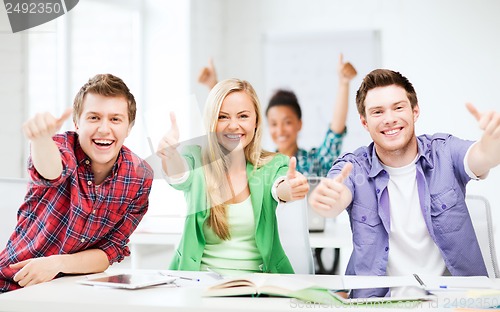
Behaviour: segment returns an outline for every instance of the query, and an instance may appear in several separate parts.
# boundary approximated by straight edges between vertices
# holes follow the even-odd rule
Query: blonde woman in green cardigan
[[[220,82],[210,91],[205,107],[205,126],[208,134],[206,141],[199,145],[186,146],[180,154],[178,150],[179,131],[175,117],[171,112],[171,128],[164,136],[159,144],[157,154],[161,157],[163,170],[173,187],[184,192],[189,212],[186,218],[183,236],[169,268],[180,270],[204,270],[213,269],[225,272],[254,272],[293,273],[292,267],[284,252],[279,239],[275,211],[279,201],[287,202],[304,198],[309,188],[306,178],[295,170],[296,159],[262,150],[261,146],[262,126],[263,118],[259,101],[253,88],[248,82],[235,79],[229,79]]]

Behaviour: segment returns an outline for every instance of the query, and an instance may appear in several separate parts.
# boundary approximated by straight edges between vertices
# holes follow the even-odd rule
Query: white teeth
[[[230,139],[238,139],[242,136],[240,135],[233,135],[227,134],[226,137],[228,137]]]
[[[113,141],[109,140],[94,140],[95,143],[100,144],[108,144],[108,145],[113,143]]]
[[[399,129],[395,129],[393,130],[385,131],[384,133],[387,135],[391,135],[399,132],[401,130]]]

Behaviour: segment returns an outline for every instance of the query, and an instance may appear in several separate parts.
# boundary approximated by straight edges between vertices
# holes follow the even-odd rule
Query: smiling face
[[[92,93],[87,93],[84,98],[82,111],[75,125],[79,138],[79,142],[84,152],[92,160],[92,170],[96,173],[108,172],[112,167],[115,162],[126,137],[130,132],[132,126],[129,121],[127,100],[123,97],[108,97]]]
[[[245,92],[239,91],[228,94],[223,101],[220,110],[216,127],[217,139],[220,145],[222,145],[226,150],[231,151],[245,148],[253,140],[257,123],[257,118],[255,108],[251,98]]]
[[[417,152],[417,147],[414,124],[418,118],[419,114],[419,108],[417,104],[412,108],[406,92],[404,88],[395,85],[373,88],[367,92],[365,100],[365,111],[366,117],[360,116],[362,124],[369,132],[371,137],[374,142],[377,154],[384,163],[390,166],[391,164],[405,162],[413,160]]]
[[[278,151],[282,153],[286,151],[290,151],[295,149],[297,145],[297,140],[298,134],[301,129],[302,123],[298,116],[292,108],[284,105],[277,105],[269,109],[267,113],[267,117],[269,125],[269,130],[273,141],[277,146]]]

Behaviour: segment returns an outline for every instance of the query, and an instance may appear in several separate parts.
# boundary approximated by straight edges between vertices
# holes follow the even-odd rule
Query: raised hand
[[[284,183],[289,187],[286,191],[286,195],[282,199],[286,201],[292,201],[304,198],[307,194],[309,190],[309,185],[306,179],[302,174],[296,170],[296,163],[297,161],[295,157],[291,157],[289,163],[289,167],[286,178]]]
[[[344,182],[351,172],[353,167],[351,163],[346,163],[339,174],[332,179],[326,178],[322,179],[319,185],[315,188],[310,197],[309,200],[310,205],[319,213],[328,217],[334,217],[336,216],[345,209],[352,199],[352,195],[349,189],[345,186]]]
[[[24,123],[22,128],[25,135],[28,139],[32,141],[36,140],[40,138],[47,138],[51,139],[60,129],[66,120],[71,116],[72,112],[72,108],[67,108],[63,114],[58,118],[47,112],[43,113],[38,113],[33,117],[29,119]]]
[[[198,77],[198,82],[205,85],[210,89],[212,89],[217,83],[217,76],[215,70],[214,63],[213,65],[213,61],[210,57],[208,66],[202,68]]]
[[[500,163],[500,113],[495,111],[483,112],[479,112],[475,106],[468,102],[466,106],[468,110],[475,118],[478,121],[480,129],[484,131],[482,136],[478,143],[471,152],[468,162],[470,168],[478,177],[482,176],[490,169],[496,166]]]
[[[347,83],[351,81],[357,74],[356,70],[351,63],[348,62],[344,63],[343,58],[343,54],[339,54],[338,70],[339,80],[342,82]]]
[[[483,137],[487,136],[489,140],[500,140],[500,112],[491,111],[482,113],[478,111],[474,105],[470,103],[466,103],[466,106],[469,111],[475,118],[478,121],[480,129],[484,131]]]
[[[171,157],[175,153],[177,148],[179,144],[179,131],[178,126],[176,121],[176,117],[174,112],[170,112],[170,116],[171,126],[170,130],[166,133],[160,141],[157,150],[157,155],[162,158],[167,159]]]

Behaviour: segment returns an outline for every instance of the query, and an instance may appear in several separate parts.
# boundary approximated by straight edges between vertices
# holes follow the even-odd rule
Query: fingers
[[[322,179],[319,185],[315,189],[311,196],[310,200],[310,204],[315,208],[326,212],[331,210],[338,202],[341,198],[343,193],[347,191],[347,187],[343,183],[347,178],[353,169],[353,165],[350,163],[346,163],[339,174],[335,177],[333,179],[327,178]]]
[[[26,260],[9,265],[10,268],[13,269],[21,269],[31,261],[31,259],[28,259]]]
[[[23,261],[9,265],[10,269],[18,269],[19,271],[14,275],[13,280],[23,287],[31,281],[27,277],[29,270],[23,269],[31,260],[32,259],[28,259]]]
[[[300,173],[299,172],[295,172],[295,178],[293,179],[288,179],[288,182],[290,186],[290,192],[292,201],[293,200],[301,199],[305,197],[307,194],[309,190],[309,185],[306,178]]]
[[[339,183],[343,183],[345,180],[350,174],[352,170],[353,166],[351,163],[346,163],[339,174],[334,178],[335,181]]]
[[[493,111],[489,111],[491,112],[483,113],[481,115],[481,119],[479,123],[480,128],[485,131],[484,132],[484,133],[492,138],[496,139],[500,137],[499,135],[500,131],[500,113],[495,112]]]
[[[469,112],[474,116],[477,121],[480,121],[481,117],[481,114],[477,109],[472,103],[466,103],[466,106]]]
[[[289,166],[287,174],[287,178],[290,180],[295,178],[296,176],[296,157],[291,157],[289,162]]]
[[[200,83],[204,83],[208,76],[208,69],[207,67],[203,67],[200,72],[198,76],[198,82]]]
[[[72,108],[67,108],[64,112],[59,118],[55,118],[54,116],[47,112],[43,113],[38,113],[32,118],[31,118],[24,123],[22,128],[25,135],[28,139],[33,140],[44,137],[52,137],[61,127],[66,120],[71,116],[72,112]]]
[[[68,107],[63,113],[57,120],[57,122],[61,124],[61,125],[72,115],[73,109],[72,107]]]
[[[500,113],[493,111],[485,112],[481,113],[472,103],[465,103],[468,110],[474,117],[479,123],[479,128],[484,131],[485,134],[494,138],[498,138],[500,130]]]
[[[175,113],[172,110],[170,113],[171,128],[176,131],[178,131],[178,125],[177,125]]]
[[[73,111],[71,107],[68,107],[61,116],[57,119],[56,120],[55,124],[56,130],[57,131],[61,128],[65,121],[72,115],[72,111]]]

